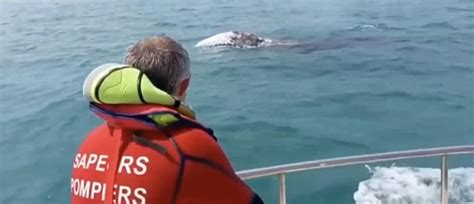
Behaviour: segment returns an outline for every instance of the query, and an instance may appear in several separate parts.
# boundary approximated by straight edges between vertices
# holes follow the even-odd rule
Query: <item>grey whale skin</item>
[[[261,37],[256,34],[247,32],[233,31],[229,31],[227,32],[219,33],[207,38],[200,41],[196,44],[196,47],[232,47],[243,48],[258,47],[262,46],[266,43],[271,43],[272,40]]]
[[[236,48],[254,48],[265,47],[294,48],[298,49],[300,53],[309,53],[314,51],[323,50],[339,49],[362,46],[377,46],[394,40],[382,37],[352,37],[348,38],[334,37],[325,38],[310,42],[300,43],[296,41],[286,40],[278,40],[262,37],[254,33],[238,31],[229,31],[216,34],[200,41],[194,47],[207,48],[219,47]],[[395,43],[396,42],[400,40],[395,40]]]

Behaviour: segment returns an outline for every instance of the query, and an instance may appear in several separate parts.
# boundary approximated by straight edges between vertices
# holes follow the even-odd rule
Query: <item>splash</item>
[[[378,167],[372,168],[368,167],[372,175],[369,179],[359,183],[358,189],[353,196],[356,204],[379,204],[392,203],[396,204],[415,203],[425,203],[436,204],[440,203],[440,169],[424,168],[402,167]],[[448,177],[449,196],[450,203],[474,202],[474,168],[457,168],[455,169],[450,169]]]
[[[388,25],[384,23],[380,23],[378,24],[358,24],[350,27],[345,30],[350,31],[379,31],[396,30],[403,30],[403,29],[395,27],[388,26]]]

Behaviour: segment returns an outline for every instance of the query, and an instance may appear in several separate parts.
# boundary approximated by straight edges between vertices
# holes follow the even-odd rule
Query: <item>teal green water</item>
[[[200,120],[215,130],[217,137],[237,170],[313,159],[405,149],[451,145],[474,144],[474,2],[470,0],[434,0],[430,1],[388,0],[384,1],[362,0],[331,1],[327,0],[267,1],[128,1],[124,0],[72,1],[21,1],[5,0],[0,2],[0,58],[1,62],[0,89],[1,96],[0,135],[0,203],[67,203],[69,198],[69,175],[75,149],[89,131],[101,122],[87,108],[87,104],[81,95],[82,81],[90,70],[104,63],[122,61],[126,48],[134,42],[148,36],[164,33],[180,41],[189,51],[192,62],[192,81],[188,100],[197,112]],[[293,175],[288,177],[288,199],[294,203],[353,203],[353,196],[359,182],[370,176],[362,166]],[[285,48],[210,50],[194,48],[194,44],[205,37],[229,30],[239,30],[253,32],[274,39],[288,39],[306,43],[343,43],[349,46],[333,49]],[[275,203],[277,196],[276,179],[262,179],[248,182],[269,203]],[[400,165],[423,166],[436,166],[438,160],[399,162]],[[453,166],[474,166],[474,162],[467,157],[452,161]],[[358,42],[349,41],[356,36],[372,40]]]

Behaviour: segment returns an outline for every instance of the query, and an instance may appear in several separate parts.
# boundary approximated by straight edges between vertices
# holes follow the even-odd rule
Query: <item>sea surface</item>
[[[200,121],[212,128],[236,170],[316,159],[417,148],[474,144],[474,0],[468,0],[272,0],[219,0],[185,1],[161,0],[0,0],[0,109],[0,203],[68,203],[73,155],[86,134],[102,122],[88,110],[87,103],[81,94],[83,80],[89,71],[104,63],[121,62],[128,46],[148,36],[165,34],[181,42],[189,52],[191,58],[192,80],[187,100],[197,112]],[[321,170],[287,176],[288,203],[364,203],[358,199],[366,189],[358,188],[378,175],[360,164],[353,167]],[[212,35],[230,30],[253,32],[268,38],[295,41],[308,46],[244,49],[204,49],[193,47],[197,42]],[[249,185],[269,203],[277,203],[277,178],[265,178],[248,181]],[[430,176],[440,164],[437,159],[398,161],[395,166],[426,168]],[[450,167],[462,171],[461,167],[474,167],[472,156],[462,156],[450,159]],[[396,177],[405,174],[391,166],[393,162],[376,164]],[[463,201],[474,201],[474,188],[467,188]],[[465,178],[473,178],[473,170],[465,170]],[[459,179],[469,185],[474,179]]]

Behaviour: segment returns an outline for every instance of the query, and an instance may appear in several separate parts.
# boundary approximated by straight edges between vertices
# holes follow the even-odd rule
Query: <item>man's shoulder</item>
[[[176,140],[181,141],[186,141],[194,143],[204,143],[217,144],[217,141],[212,131],[208,131],[208,130],[204,128],[191,127],[183,130],[176,131],[173,136]]]
[[[183,132],[178,132],[174,137],[179,146],[186,152],[190,154],[198,157],[207,158],[212,158],[220,160],[221,158],[225,158],[224,152],[221,147],[218,143],[214,138],[214,136],[207,131],[200,128],[190,128]]]

